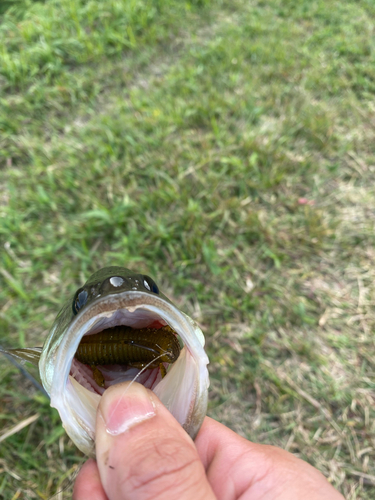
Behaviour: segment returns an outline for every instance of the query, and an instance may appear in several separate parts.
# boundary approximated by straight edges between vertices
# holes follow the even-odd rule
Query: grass
[[[113,263],[149,273],[180,308],[199,321],[206,335],[211,379],[209,414],[251,440],[282,446],[318,467],[348,500],[373,498],[375,483],[375,456],[374,237],[375,190],[374,83],[375,59],[373,30],[374,4],[368,0],[342,2],[259,0],[173,2],[169,0],[45,1],[18,0],[3,5],[0,20],[0,241],[0,343],[11,347],[41,345],[63,301],[96,269]],[[65,487],[59,498],[69,498],[69,481],[84,459],[62,430],[59,418],[46,399],[5,360],[0,365],[0,427],[4,432],[35,413],[40,416],[31,424],[0,443],[0,499],[47,498]]]

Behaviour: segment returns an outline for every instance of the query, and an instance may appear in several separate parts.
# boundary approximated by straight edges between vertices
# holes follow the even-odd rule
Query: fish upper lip
[[[99,316],[103,313],[114,313],[117,311],[124,309],[128,310],[129,312],[133,312],[137,309],[142,308],[142,305],[152,305],[153,302],[160,302],[169,306],[176,307],[162,298],[157,296],[152,296],[148,293],[135,291],[125,291],[123,292],[119,292],[104,296],[98,297],[92,302],[86,306],[75,316],[66,333],[83,323],[87,322],[91,318]],[[106,308],[105,306],[115,300],[116,306]],[[143,299],[148,299],[141,303],[137,302],[138,298]],[[114,326],[118,326],[123,323],[114,323]],[[125,302],[119,305],[118,302]],[[94,308],[94,315],[92,313]]]

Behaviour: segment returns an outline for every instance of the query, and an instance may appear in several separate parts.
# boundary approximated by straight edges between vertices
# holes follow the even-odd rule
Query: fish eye
[[[74,297],[72,306],[73,312],[76,315],[81,308],[86,304],[88,298],[88,294],[86,290],[81,288],[82,289],[78,289]]]
[[[145,275],[143,278],[144,278],[143,283],[146,289],[156,294],[159,294],[159,289],[153,279],[148,276]]]

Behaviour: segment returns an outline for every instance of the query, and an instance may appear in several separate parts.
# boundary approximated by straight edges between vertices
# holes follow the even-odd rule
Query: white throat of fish
[[[85,382],[85,377],[75,376],[81,365],[74,357],[82,338],[86,335],[94,335],[106,329],[121,325],[125,325],[137,329],[146,328],[156,321],[169,326],[178,334],[182,341],[183,347],[177,360],[170,365],[163,379],[158,368],[144,370],[131,368],[114,373],[105,373],[107,380],[113,378],[113,382],[106,383],[107,386],[127,380],[135,380],[152,389],[162,402],[185,428],[191,426],[191,419],[198,401],[207,391],[208,380],[207,367],[208,359],[204,350],[204,336],[194,321],[171,304],[160,297],[143,292],[126,291],[101,298],[84,308],[73,320],[69,327],[54,344],[45,349],[40,360],[40,371],[43,375],[43,385],[51,395],[51,406],[58,409],[65,428],[70,436],[84,442],[80,448],[87,453],[86,442],[92,442],[95,438],[95,427],[96,413],[101,397],[100,390],[92,390]],[[82,365],[87,371],[92,369]],[[82,432],[88,435],[82,437]]]

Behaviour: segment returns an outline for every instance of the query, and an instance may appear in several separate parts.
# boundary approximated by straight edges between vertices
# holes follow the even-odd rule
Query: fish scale
[[[168,325],[160,328],[150,328],[136,329],[122,325],[107,329],[97,334],[84,336],[81,341],[76,352],[75,357],[80,362],[90,365],[113,364],[127,364],[135,366],[151,362],[155,359],[156,366],[163,362],[172,363],[177,359],[180,353],[180,347],[178,339],[175,333]]]

